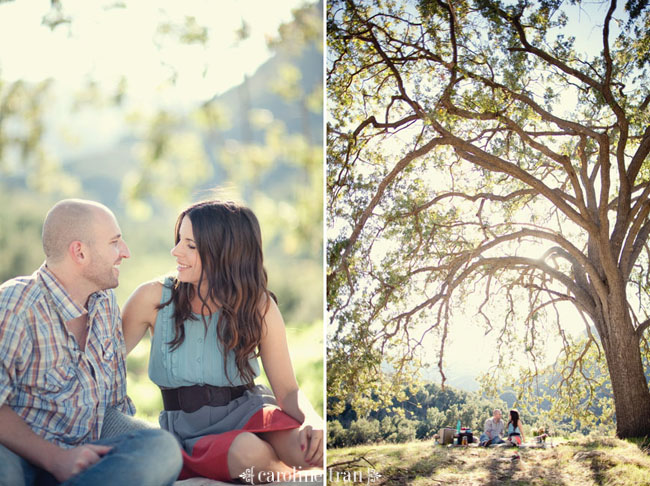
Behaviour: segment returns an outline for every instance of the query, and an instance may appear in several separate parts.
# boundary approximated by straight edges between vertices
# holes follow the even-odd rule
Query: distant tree
[[[432,437],[438,432],[440,428],[447,425],[445,414],[436,408],[432,407],[426,410],[426,420],[420,424],[417,429],[417,439],[427,439]]]
[[[414,389],[404,389],[405,400],[401,402],[393,398],[392,404],[369,413],[366,417],[357,418],[357,414],[348,404],[340,415],[328,416],[328,447],[338,447],[376,441],[383,441],[397,443],[419,439],[423,440],[430,439],[442,427],[456,427],[457,421],[461,421],[462,426],[481,431],[484,420],[492,415],[492,410],[496,407],[504,408],[500,401],[489,401],[477,393],[466,392],[447,387],[443,389],[437,384],[429,383]],[[537,420],[537,416],[526,415],[527,424]]]
[[[344,447],[348,445],[347,429],[344,429],[340,422],[337,420],[332,420],[327,422],[328,444],[329,447]]]
[[[352,445],[368,443],[377,441],[380,436],[380,423],[376,420],[369,420],[364,418],[360,418],[352,423],[347,431],[348,442]]]
[[[436,333],[440,340],[440,369],[453,312],[471,303],[466,296],[483,296],[474,307],[487,332],[497,332],[505,355],[516,345],[527,352],[534,375],[546,335],[552,331],[564,339],[566,378],[580,373],[587,353],[596,347],[606,361],[615,405],[617,434],[621,437],[650,435],[650,397],[639,347],[650,324],[648,306],[650,211],[650,87],[646,79],[650,48],[650,15],[645,2],[636,2],[633,17],[618,9],[616,0],[602,4],[599,47],[589,56],[576,51],[564,11],[567,1],[503,2],[496,0],[422,0],[418,2],[339,0],[328,3],[328,91],[329,106],[327,187],[331,234],[328,246],[328,302],[332,338],[328,350],[328,394],[362,401],[369,391],[365,377],[381,373],[389,383],[410,382],[418,365],[416,350],[427,334]],[[559,315],[562,304],[572,305],[585,322],[587,340],[582,346],[568,339]]]
[[[385,439],[390,442],[401,443],[413,441],[416,437],[417,425],[417,421],[399,417],[394,417],[394,421],[393,422],[396,430]]]

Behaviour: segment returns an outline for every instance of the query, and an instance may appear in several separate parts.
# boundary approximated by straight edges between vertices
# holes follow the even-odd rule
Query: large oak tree
[[[341,399],[371,397],[374,385],[367,377],[391,374],[396,382],[408,381],[417,347],[428,332],[440,336],[440,363],[454,310],[473,303],[485,330],[495,329],[507,341],[525,305],[520,335],[526,350],[535,353],[549,328],[542,317],[568,303],[585,319],[588,340],[580,353],[568,353],[569,375],[581,368],[574,363],[592,347],[601,349],[609,371],[619,437],[650,435],[650,397],[640,350],[648,326],[648,238],[650,234],[650,176],[647,157],[650,150],[650,92],[645,72],[650,55],[650,18],[644,2],[631,2],[625,8],[614,0],[588,12],[560,0],[503,2],[488,0],[422,0],[415,5],[409,2],[348,0],[328,3],[328,193],[329,197],[328,298],[331,337],[328,352],[328,394]],[[577,50],[565,8],[592,18],[598,45],[584,51]],[[482,300],[466,299],[473,292],[481,292]],[[566,341],[560,316],[557,331]]]

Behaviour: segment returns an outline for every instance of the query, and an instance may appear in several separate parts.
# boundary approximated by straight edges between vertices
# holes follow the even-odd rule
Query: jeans
[[[116,437],[101,439],[91,443],[112,446],[113,448],[96,463],[65,482],[61,486],[79,486],[83,485],[102,486],[116,485],[123,486],[165,486],[172,485],[178,476],[182,466],[182,458],[179,444],[171,434],[161,429],[136,430]],[[47,486],[59,484],[51,474],[31,464],[0,444],[0,486]]]
[[[482,434],[479,440],[479,444],[484,444],[484,442],[486,446],[496,444],[500,444],[505,442],[501,437],[497,436],[491,439],[490,440],[486,434]]]

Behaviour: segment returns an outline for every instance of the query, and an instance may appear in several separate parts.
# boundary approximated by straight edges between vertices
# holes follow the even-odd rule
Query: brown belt
[[[164,409],[168,411],[181,410],[189,413],[193,412],[206,405],[213,406],[222,406],[227,404],[231,401],[242,396],[246,390],[250,389],[253,385],[244,385],[233,387],[223,387],[208,385],[195,385],[191,386],[169,389],[161,389]]]

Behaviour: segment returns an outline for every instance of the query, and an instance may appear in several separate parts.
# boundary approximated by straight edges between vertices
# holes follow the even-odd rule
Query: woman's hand
[[[304,424],[300,427],[299,434],[299,440],[301,449],[304,453],[304,458],[305,462],[314,467],[323,467],[323,462],[324,432],[322,428],[316,428],[308,424]]]
[[[303,456],[304,462],[312,466],[323,466],[324,433],[323,420],[316,412],[306,396],[299,390],[291,362],[287,342],[284,322],[275,302],[271,301],[265,317],[266,329],[260,344],[260,354],[266,374],[279,406],[286,413],[302,424],[298,431],[298,440]]]

